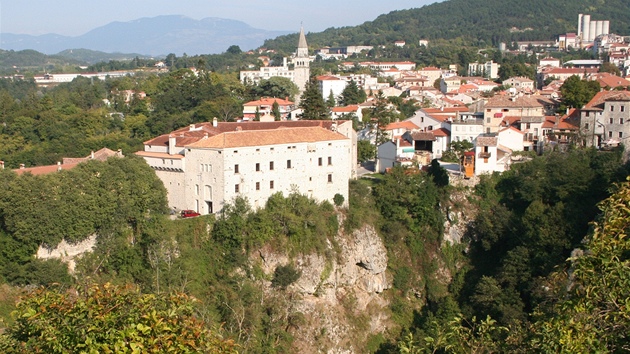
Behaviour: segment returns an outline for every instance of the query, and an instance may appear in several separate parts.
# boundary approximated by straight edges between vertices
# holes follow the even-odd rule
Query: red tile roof
[[[630,91],[600,91],[585,105],[583,109],[592,110],[599,110],[603,109],[603,102],[610,100],[630,100]]]
[[[451,133],[448,129],[442,128],[431,131],[434,133],[434,136],[439,137],[447,137],[451,135]]]
[[[206,135],[210,137],[226,132],[236,131],[238,129],[245,131],[254,131],[261,130],[276,129],[286,127],[311,127],[318,126],[330,130],[335,123],[331,120],[301,120],[297,121],[285,121],[263,122],[256,121],[240,122],[218,122],[215,128],[212,122],[199,123],[188,127],[181,128],[170,133],[162,135],[144,142],[143,145],[168,146],[169,142],[169,136],[176,137],[176,146],[183,147],[204,138]],[[346,122],[337,120],[338,123]]]
[[[285,128],[268,130],[246,131],[237,131],[227,132],[195,142],[186,146],[188,148],[228,148],[260,146],[297,143],[344,140],[349,139],[339,133],[319,127],[298,127],[294,128]]]
[[[264,97],[259,100],[255,101],[251,101],[243,104],[245,105],[243,106],[269,106],[273,105],[274,102],[276,102],[281,106],[293,105],[295,103],[293,102],[285,99],[277,98]]]
[[[437,115],[443,114],[446,115],[450,115],[457,112],[464,113],[468,113],[469,109],[466,107],[445,107],[443,108],[423,108],[422,110],[426,113]]]
[[[404,129],[412,130],[414,129],[418,129],[419,127],[412,122],[410,121],[404,121],[400,122],[396,122],[388,124],[385,128],[385,130]]]
[[[602,88],[610,87],[611,88],[622,87],[626,87],[630,86],[630,81],[618,76],[613,75],[609,73],[598,73],[590,78],[597,80]]]
[[[51,173],[63,170],[68,170],[75,167],[80,163],[69,163],[71,164],[51,165],[24,168],[12,170],[19,175],[26,173],[30,173],[34,175],[42,175]]]
[[[359,110],[359,106],[357,105],[347,105],[349,106],[341,107],[334,107],[331,109],[333,113],[334,112],[342,113],[351,112],[355,112]]]

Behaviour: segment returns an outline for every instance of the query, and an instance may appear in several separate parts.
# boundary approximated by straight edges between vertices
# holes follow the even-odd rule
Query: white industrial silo
[[[584,15],[582,19],[582,41],[589,41],[590,33],[590,15]]]
[[[589,34],[588,41],[593,41],[596,36],[596,21],[590,21],[589,24]]]
[[[610,30],[609,25],[610,27],[610,21],[606,20],[607,21],[603,21],[603,33],[601,34],[610,34]]]
[[[594,37],[594,39],[598,36],[602,34],[603,34],[603,21],[595,21],[596,23],[596,33]]]

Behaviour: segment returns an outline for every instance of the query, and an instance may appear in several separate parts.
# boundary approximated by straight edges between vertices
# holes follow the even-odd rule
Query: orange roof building
[[[283,121],[261,122],[221,122],[215,121],[192,125],[144,142],[145,149],[137,154],[145,159],[165,185],[170,207],[183,210],[188,209],[204,214],[217,213],[239,196],[246,197],[253,208],[263,207],[270,196],[278,192],[287,195],[295,191],[309,196],[319,201],[327,200],[332,202],[335,195],[340,194],[348,201],[348,180],[356,176],[356,133],[352,127],[352,121]]]

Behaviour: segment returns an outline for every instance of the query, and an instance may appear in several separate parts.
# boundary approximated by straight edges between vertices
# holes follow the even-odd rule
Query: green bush
[[[272,286],[284,290],[290,285],[299,279],[301,275],[301,272],[295,269],[291,264],[288,264],[283,266],[281,265],[277,266],[274,272],[274,277],[272,280]]]
[[[340,206],[344,203],[345,199],[344,196],[338,193],[335,195],[333,199],[334,204],[339,207]]]

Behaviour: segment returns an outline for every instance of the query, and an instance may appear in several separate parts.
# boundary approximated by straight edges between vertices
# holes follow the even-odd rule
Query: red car
[[[200,213],[196,212],[193,210],[182,210],[181,213],[181,217],[183,218],[187,218],[196,217],[201,215]]]

